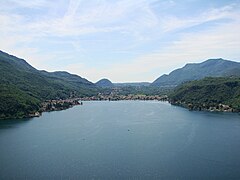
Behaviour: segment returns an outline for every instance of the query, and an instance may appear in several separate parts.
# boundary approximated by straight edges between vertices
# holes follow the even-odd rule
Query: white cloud
[[[67,70],[71,71],[75,73],[83,75],[84,77],[88,77],[91,81],[96,81],[102,77],[111,77],[112,82],[120,82],[125,79],[129,81],[149,81],[151,82],[164,73],[168,73],[175,69],[183,66],[189,62],[200,62],[207,59],[212,58],[223,58],[240,61],[240,37],[239,33],[240,25],[239,23],[234,23],[221,26],[217,29],[211,29],[204,32],[192,33],[186,33],[182,35],[180,39],[174,42],[174,43],[167,47],[158,51],[139,57],[125,64],[120,63],[109,66],[103,69],[95,68],[90,68],[83,65],[73,64],[67,67]]]
[[[137,1],[117,1],[113,3],[109,3],[105,2],[97,4],[87,6],[86,8],[81,7],[82,0],[75,1],[71,0],[69,6],[63,18],[43,18],[43,20],[31,23],[27,25],[29,29],[33,32],[39,31],[43,35],[60,36],[58,37],[67,36],[77,36],[92,33],[102,32],[125,31],[135,32],[147,28],[151,28],[157,24],[157,18],[151,10],[148,3],[144,0],[136,2]],[[133,18],[129,21],[129,16]]]
[[[237,16],[239,19],[239,13],[235,11],[234,10],[234,9],[236,5],[234,4],[230,5],[229,5],[216,9],[218,8],[215,8],[207,10],[201,14],[194,17],[183,18],[179,18],[175,16],[171,16],[163,17],[161,20],[161,26],[164,32],[174,31],[176,30],[183,29],[191,27],[202,24],[208,22],[216,20],[225,19],[237,19]]]
[[[39,8],[44,6],[48,6],[49,4],[49,2],[45,0],[27,0],[23,1],[15,0],[10,0],[11,4],[16,4],[16,6],[31,8]]]
[[[152,9],[152,3],[159,2],[155,0],[147,1],[149,0],[131,1],[127,0],[107,2],[108,1],[95,1],[71,0],[68,6],[61,7],[62,15],[57,15],[41,14],[36,18],[31,19],[30,14],[24,14],[18,13],[16,9],[21,8],[28,8],[32,10],[36,10],[43,9],[47,12],[51,12],[57,7],[52,1],[50,5],[48,0],[23,1],[12,0],[4,2],[1,9],[0,18],[1,25],[0,32],[0,49],[21,57],[25,58],[33,65],[40,69],[55,70],[58,68],[75,73],[95,81],[102,77],[109,77],[116,82],[125,80],[132,81],[152,81],[158,76],[191,61],[201,61],[213,57],[220,57],[237,60],[240,59],[240,39],[239,35],[240,27],[240,15],[235,3],[219,8],[208,9],[195,17],[181,18],[171,15],[162,15]],[[90,67],[85,60],[74,64],[70,62],[68,66],[58,64],[54,67],[50,65],[53,59],[59,59],[66,61],[75,59],[79,52],[89,56],[81,43],[81,37],[85,37],[85,35],[102,33],[107,36],[113,32],[120,35],[124,34],[126,42],[126,47],[115,47],[108,51],[115,51],[117,57],[118,53],[126,54],[125,59],[128,53],[137,55],[139,45],[153,42],[157,40],[161,41],[161,37],[169,36],[174,32],[177,38],[168,42],[166,46],[162,47],[152,44],[159,49],[153,52],[150,50],[144,55],[134,58],[129,59],[129,63],[123,65],[122,62],[109,64],[107,68]],[[57,38],[59,43],[70,46],[74,48],[72,55],[68,55],[68,51],[62,52],[49,52],[43,53],[42,49],[37,44],[41,40],[46,42],[46,46],[51,46],[46,39]],[[184,33],[180,34],[177,30],[182,30],[209,22],[224,19],[230,20],[217,24],[206,30],[197,31],[193,33]],[[111,44],[105,36],[101,36],[101,42],[97,43],[95,48],[101,48],[106,42]],[[163,5],[167,7],[173,7],[177,4],[172,1],[164,1]],[[12,8],[8,5],[13,3]],[[32,47],[33,41],[36,45]],[[128,41],[128,38],[135,40]],[[63,40],[70,38],[72,40]],[[94,41],[98,42],[99,38]]]

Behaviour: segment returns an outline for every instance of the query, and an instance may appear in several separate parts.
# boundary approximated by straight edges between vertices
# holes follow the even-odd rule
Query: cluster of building
[[[174,105],[179,105],[189,109],[190,110],[204,111],[217,112],[238,112],[238,110],[231,107],[231,106],[223,104],[194,104],[190,103],[186,104],[185,102],[178,101],[172,102],[174,101],[169,102]]]
[[[41,113],[44,112],[54,111],[63,110],[70,108],[76,105],[81,105],[83,104],[82,101],[110,101],[129,100],[150,100],[167,101],[168,99],[169,98],[165,95],[131,95],[133,94],[127,95],[121,95],[113,94],[107,95],[99,94],[97,96],[78,98],[73,98],[62,100],[63,99],[57,100],[49,100],[42,103],[39,111],[29,114],[28,117],[37,117],[41,116]]]
[[[110,101],[127,100],[150,100],[167,101],[168,99],[169,98],[165,95],[131,95],[133,94],[127,95],[116,95],[109,94],[111,95],[104,95],[100,94],[96,96],[80,98],[81,101]]]
[[[62,110],[67,109],[76,105],[82,105],[82,102],[79,102],[79,98],[73,98],[73,99],[57,100],[49,100],[42,103],[40,111],[43,112],[47,111],[51,111]]]
[[[80,102],[79,103],[80,99],[78,98],[70,98],[72,99],[68,99],[62,100],[63,99],[57,100],[48,100],[42,103],[41,102],[41,106],[39,110],[40,111],[30,113],[27,117],[37,117],[41,116],[42,112],[48,112],[53,111],[64,110],[72,107],[76,105],[81,105],[84,103]]]
[[[215,111],[224,112],[234,112],[235,110],[231,107],[229,105],[219,104],[220,105],[213,107],[211,107],[207,110],[212,111],[217,112]]]

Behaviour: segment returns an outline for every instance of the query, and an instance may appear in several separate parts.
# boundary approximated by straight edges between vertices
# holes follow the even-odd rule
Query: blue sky
[[[199,62],[211,58],[222,58],[240,61],[240,0],[187,0],[183,1],[177,0],[66,0],[24,0],[6,0],[1,2],[0,11],[0,49],[9,53],[25,59],[36,68],[50,71],[63,70],[80,75],[94,82],[102,78],[108,78],[114,82],[129,82],[152,81],[164,73],[168,73],[174,69],[181,67],[190,62]]]

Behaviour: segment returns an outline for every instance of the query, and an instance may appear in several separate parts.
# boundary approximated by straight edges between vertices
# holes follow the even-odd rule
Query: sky
[[[181,67],[188,63],[200,62],[212,58],[222,58],[240,62],[240,0],[93,0],[3,0],[0,7],[0,50],[24,59],[38,69],[50,71],[67,71],[85,78],[93,82],[103,78],[107,78],[114,82],[151,82],[163,74],[167,74],[173,70]]]

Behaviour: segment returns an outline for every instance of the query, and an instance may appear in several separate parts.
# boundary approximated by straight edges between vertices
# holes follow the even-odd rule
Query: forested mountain
[[[221,59],[210,59],[200,63],[194,63],[186,64],[183,68],[177,69],[173,71],[168,75],[165,75],[167,74],[161,76],[152,83],[152,86],[176,86],[184,82],[201,79],[205,77],[216,77],[235,76],[239,76],[240,74],[240,63],[232,61]]]
[[[221,110],[231,111],[235,111],[240,112],[240,78],[234,77],[209,77],[201,80],[197,80],[186,83],[181,85],[177,87],[173,93],[169,96],[171,103],[184,106],[190,109],[199,110],[205,109],[206,110],[223,111]]]
[[[24,60],[8,54],[4,52],[0,51],[0,114],[0,118],[13,117],[18,117],[23,116],[28,113],[34,111],[39,107],[39,103],[45,100],[56,99],[65,99],[71,97],[91,96],[97,92],[96,86],[94,84],[79,76],[75,75],[65,72],[54,72],[52,73],[44,71],[40,71],[36,69],[30,65]]]

